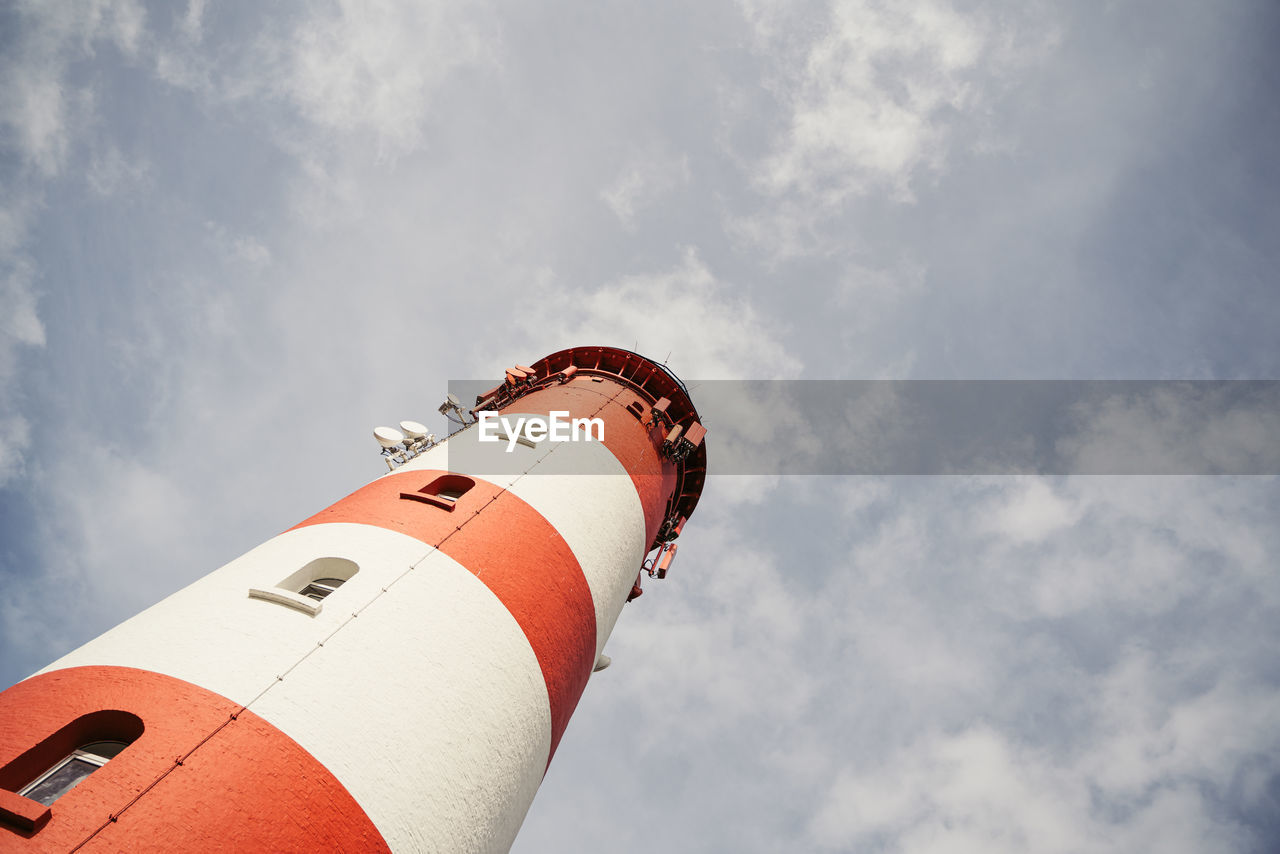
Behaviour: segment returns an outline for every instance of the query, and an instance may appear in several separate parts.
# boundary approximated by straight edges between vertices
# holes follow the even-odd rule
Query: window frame
[[[323,603],[340,587],[360,572],[359,564],[349,558],[334,556],[324,556],[312,560],[271,587],[250,587],[248,597],[284,605],[314,617],[321,612]],[[339,581],[336,585],[326,584],[330,589],[324,596],[317,598],[303,592],[319,581]]]
[[[65,762],[75,750],[103,742],[119,742],[129,747],[144,738],[145,728],[143,720],[133,713],[116,709],[106,709],[81,714],[37,741],[21,753],[11,757],[0,766],[0,827],[28,834],[36,833],[46,826],[52,814],[51,808],[18,792],[29,791],[32,785],[42,781]]]
[[[20,796],[49,807],[118,755],[131,744],[118,739],[100,739],[85,744],[71,752],[16,792]],[[31,792],[62,769],[76,761],[83,762],[94,767],[79,777],[56,796],[47,802],[37,797],[32,797]],[[120,749],[111,756],[104,756],[98,753],[90,752],[86,748],[105,743],[120,744]]]
[[[334,592],[345,583],[346,579],[330,577],[313,579],[297,592],[302,596],[320,601],[326,598]],[[323,591],[317,596],[310,592],[314,587],[316,592]]]

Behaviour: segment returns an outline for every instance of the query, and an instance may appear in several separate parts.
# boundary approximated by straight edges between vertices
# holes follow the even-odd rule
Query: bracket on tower
[[[464,428],[476,422],[475,416],[473,412],[464,408],[459,398],[454,394],[450,392],[443,403],[438,408],[438,412],[446,417],[450,423],[456,425],[460,428]]]
[[[662,397],[653,405],[648,426],[651,428],[658,426],[668,428],[673,427],[673,422],[668,410],[672,402],[666,397]]]
[[[664,454],[674,461],[679,462],[684,460],[692,454],[702,442],[707,433],[706,429],[700,422],[694,421],[686,427],[679,425],[672,428],[662,443],[662,450]]]

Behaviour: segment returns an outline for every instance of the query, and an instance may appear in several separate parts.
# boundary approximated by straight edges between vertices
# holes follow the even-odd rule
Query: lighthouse
[[[603,648],[625,604],[642,594],[645,579],[667,575],[679,535],[698,501],[706,471],[705,429],[683,383],[661,364],[629,351],[599,346],[566,349],[507,373],[466,408],[452,394],[441,409],[458,427],[440,442],[414,421],[376,431],[387,473],[0,693],[0,852],[216,851],[489,852],[509,849],[587,682],[609,662]]]

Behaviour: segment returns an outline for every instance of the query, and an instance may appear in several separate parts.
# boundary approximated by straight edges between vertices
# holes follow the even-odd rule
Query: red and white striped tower
[[[680,529],[698,501],[705,474],[704,430],[684,386],[661,365],[613,347],[567,349],[512,372],[475,408],[545,418],[557,411],[602,421],[604,441],[532,441],[484,443],[473,425],[143,612],[0,694],[0,851],[506,851],[510,846],[624,603],[638,593],[639,572],[665,574]]]

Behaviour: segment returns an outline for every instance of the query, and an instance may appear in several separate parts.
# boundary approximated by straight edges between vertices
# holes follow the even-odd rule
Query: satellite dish
[[[373,431],[374,439],[384,448],[392,448],[398,446],[404,441],[405,437],[400,431],[390,427],[380,426]]]
[[[461,408],[461,401],[454,393],[450,392],[447,396],[447,400],[453,407],[457,408]]]
[[[412,440],[420,439],[427,435],[427,428],[419,422],[405,420],[400,422],[399,426],[401,431]]]

